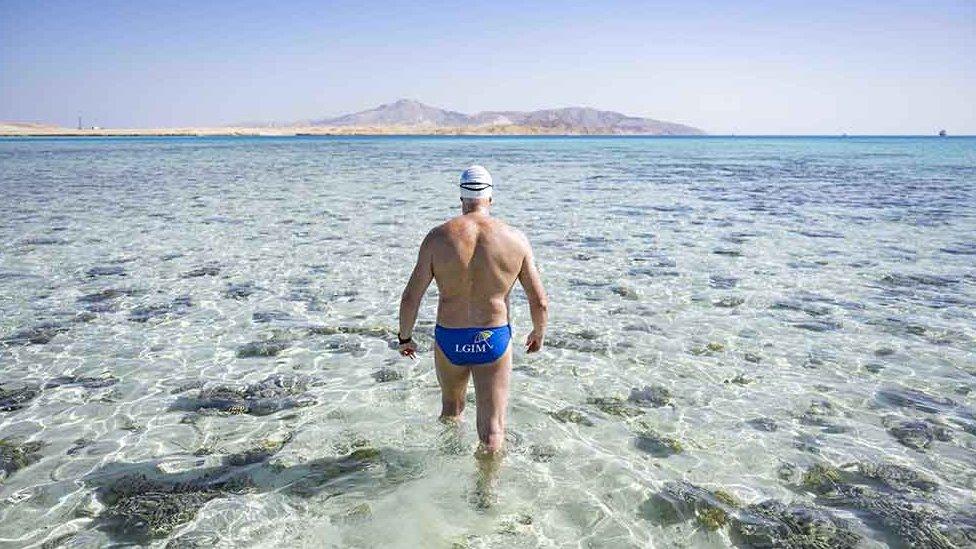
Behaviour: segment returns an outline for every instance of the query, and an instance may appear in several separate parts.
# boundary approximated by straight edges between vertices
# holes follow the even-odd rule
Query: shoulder
[[[424,237],[422,245],[427,245],[443,238],[448,231],[447,226],[446,228],[447,223],[445,223],[434,227],[430,229]]]
[[[496,219],[498,230],[502,233],[514,244],[526,252],[530,250],[531,248],[529,241],[525,234],[520,229],[516,228],[501,220]]]
[[[505,232],[507,235],[521,243],[528,244],[528,240],[525,234],[519,229],[509,224],[502,220],[498,219],[496,220],[501,231]]]

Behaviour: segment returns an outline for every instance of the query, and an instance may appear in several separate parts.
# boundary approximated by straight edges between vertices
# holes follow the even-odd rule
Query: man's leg
[[[501,452],[505,435],[505,425],[512,357],[511,345],[504,355],[498,360],[490,364],[472,366],[473,371],[477,409],[477,427],[480,443],[476,455],[478,463],[478,474],[473,502],[479,510],[492,507],[496,498],[494,485],[497,481],[501,458]]]
[[[442,401],[442,409],[440,419],[445,420],[458,421],[464,408],[468,381],[470,377],[470,368],[453,365],[443,353],[436,342],[434,346],[435,368],[441,389]]]
[[[503,356],[493,363],[484,365],[477,365],[472,367],[477,407],[477,429],[481,443],[480,452],[491,454],[498,452],[502,447],[504,441],[506,416],[512,361],[512,349],[510,344],[508,349]]]

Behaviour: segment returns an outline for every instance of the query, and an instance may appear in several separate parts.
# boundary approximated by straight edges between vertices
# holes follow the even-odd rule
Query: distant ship
[[[947,135],[947,134],[946,130],[943,129],[939,131],[938,134],[941,137],[946,137]]]

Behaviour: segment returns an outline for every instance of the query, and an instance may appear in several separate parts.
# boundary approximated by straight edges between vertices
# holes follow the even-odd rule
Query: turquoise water
[[[141,138],[0,140],[0,452],[0,545],[85,547],[130,542],[180,546],[450,546],[711,547],[800,544],[787,525],[802,522],[861,546],[973,546],[976,533],[976,138]],[[437,424],[438,392],[429,349],[436,299],[433,288],[422,306],[418,331],[427,350],[415,364],[389,349],[400,294],[425,231],[457,212],[456,176],[466,164],[487,165],[496,180],[495,214],[524,230],[533,243],[551,299],[551,327],[544,353],[515,353],[507,457],[487,499],[474,460],[473,408],[459,431]],[[516,342],[531,328],[521,289],[512,298]],[[737,507],[714,499],[716,489],[735,496]]]

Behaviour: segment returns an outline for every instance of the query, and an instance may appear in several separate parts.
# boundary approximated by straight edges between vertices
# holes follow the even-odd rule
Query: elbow
[[[536,310],[544,315],[548,315],[549,306],[549,302],[547,296],[542,296],[542,297],[535,299],[531,305]]]
[[[401,296],[401,304],[407,306],[419,306],[420,302],[420,296],[418,296],[406,289]]]

